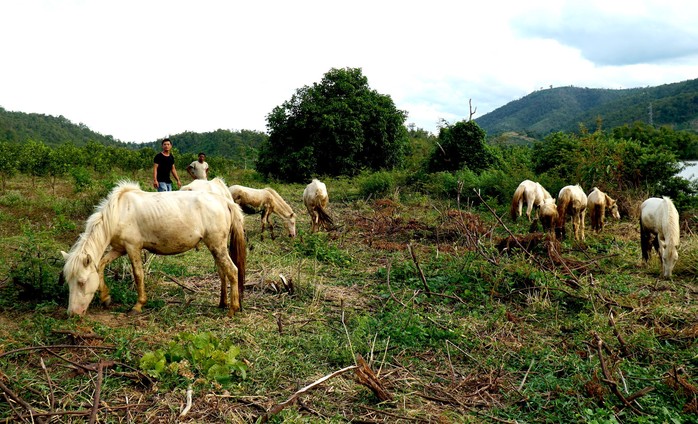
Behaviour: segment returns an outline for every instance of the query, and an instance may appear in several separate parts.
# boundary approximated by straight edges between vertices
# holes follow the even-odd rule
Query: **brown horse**
[[[296,215],[290,205],[272,188],[255,189],[239,185],[233,185],[228,188],[233,200],[242,207],[245,212],[251,211],[253,213],[261,209],[261,228],[262,226],[261,237],[263,238],[265,227],[267,224],[272,238],[274,240],[273,224],[269,216],[274,213],[280,216],[283,220],[290,237],[296,237]]]
[[[587,205],[589,212],[591,224],[591,228],[596,232],[600,232],[603,228],[605,224],[605,215],[607,208],[611,213],[614,219],[621,219],[616,201],[596,187],[592,191],[588,196]]]

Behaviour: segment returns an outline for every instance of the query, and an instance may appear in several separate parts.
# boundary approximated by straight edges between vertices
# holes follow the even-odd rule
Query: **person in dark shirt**
[[[172,191],[172,181],[169,174],[172,174],[177,182],[178,187],[181,187],[181,182],[176,170],[174,157],[171,152],[172,144],[168,137],[161,142],[162,152],[158,153],[154,158],[153,177],[153,185],[159,192],[164,191]]]

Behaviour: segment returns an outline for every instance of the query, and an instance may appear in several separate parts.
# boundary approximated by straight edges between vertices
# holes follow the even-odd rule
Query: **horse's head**
[[[68,314],[84,315],[89,306],[99,285],[99,276],[97,270],[98,265],[95,261],[89,254],[78,252],[73,252],[69,254],[65,252],[61,252],[66,262],[63,271],[64,276],[69,288],[69,297]]]
[[[610,202],[610,208],[612,216],[617,220],[621,219],[620,218],[620,215],[617,203],[614,199],[613,201]]]
[[[669,246],[665,246],[663,252],[662,262],[662,266],[663,276],[666,278],[671,278],[673,269],[678,259],[678,251],[677,246],[673,246],[670,248]]]
[[[297,214],[293,213],[288,218],[284,219],[285,225],[290,237],[293,238],[296,236],[296,215]]]

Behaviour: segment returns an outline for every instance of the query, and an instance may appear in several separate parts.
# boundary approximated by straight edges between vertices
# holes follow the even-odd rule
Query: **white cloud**
[[[5,40],[0,78],[0,105],[6,109],[62,116],[124,141],[145,142],[187,130],[201,132],[228,129],[266,130],[266,114],[289,98],[298,88],[318,82],[330,68],[360,67],[375,90],[392,97],[398,108],[409,111],[408,121],[433,132],[441,118],[451,122],[468,118],[470,98],[479,116],[542,87],[568,85],[613,88],[655,85],[695,78],[698,74],[696,28],[698,7],[686,0],[616,2],[535,0],[523,2],[496,0],[476,3],[448,0],[394,2],[360,0],[350,3],[303,0],[292,2],[277,0],[241,3],[220,0],[182,1],[148,0],[144,1],[26,0],[19,2],[0,2],[0,37]]]

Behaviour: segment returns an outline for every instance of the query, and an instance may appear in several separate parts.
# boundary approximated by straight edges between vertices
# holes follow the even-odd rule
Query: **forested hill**
[[[83,124],[76,124],[62,116],[57,117],[48,115],[8,111],[0,107],[0,142],[10,142],[23,143],[31,140],[41,142],[51,147],[55,147],[65,143],[71,143],[76,146],[81,147],[92,141],[108,146],[116,146],[137,149],[144,147],[152,147],[159,151],[159,141],[155,140],[149,143],[128,143],[115,139],[110,135],[103,135],[93,131]],[[204,152],[209,156],[217,156],[244,161],[248,159],[253,161],[259,146],[268,136],[262,132],[245,130],[233,131],[219,129],[211,132],[203,133],[184,132],[180,134],[170,135],[175,147],[179,152],[192,153]]]
[[[474,120],[491,136],[511,131],[534,136],[542,136],[555,131],[577,132],[581,123],[591,130],[596,129],[599,116],[604,129],[609,129],[638,121],[658,125],[669,125],[678,130],[690,130],[698,133],[698,79],[652,87],[625,89],[599,89],[572,87],[561,87],[539,90],[520,99],[509,103]]]
[[[8,111],[0,106],[0,142],[15,142],[22,143],[29,140],[40,141],[49,146],[55,147],[69,141],[77,146],[81,147],[91,140],[107,145],[114,145],[125,146],[129,143],[123,143],[110,136],[106,136],[93,131],[83,124],[75,124],[63,116],[56,117],[49,115]]]

